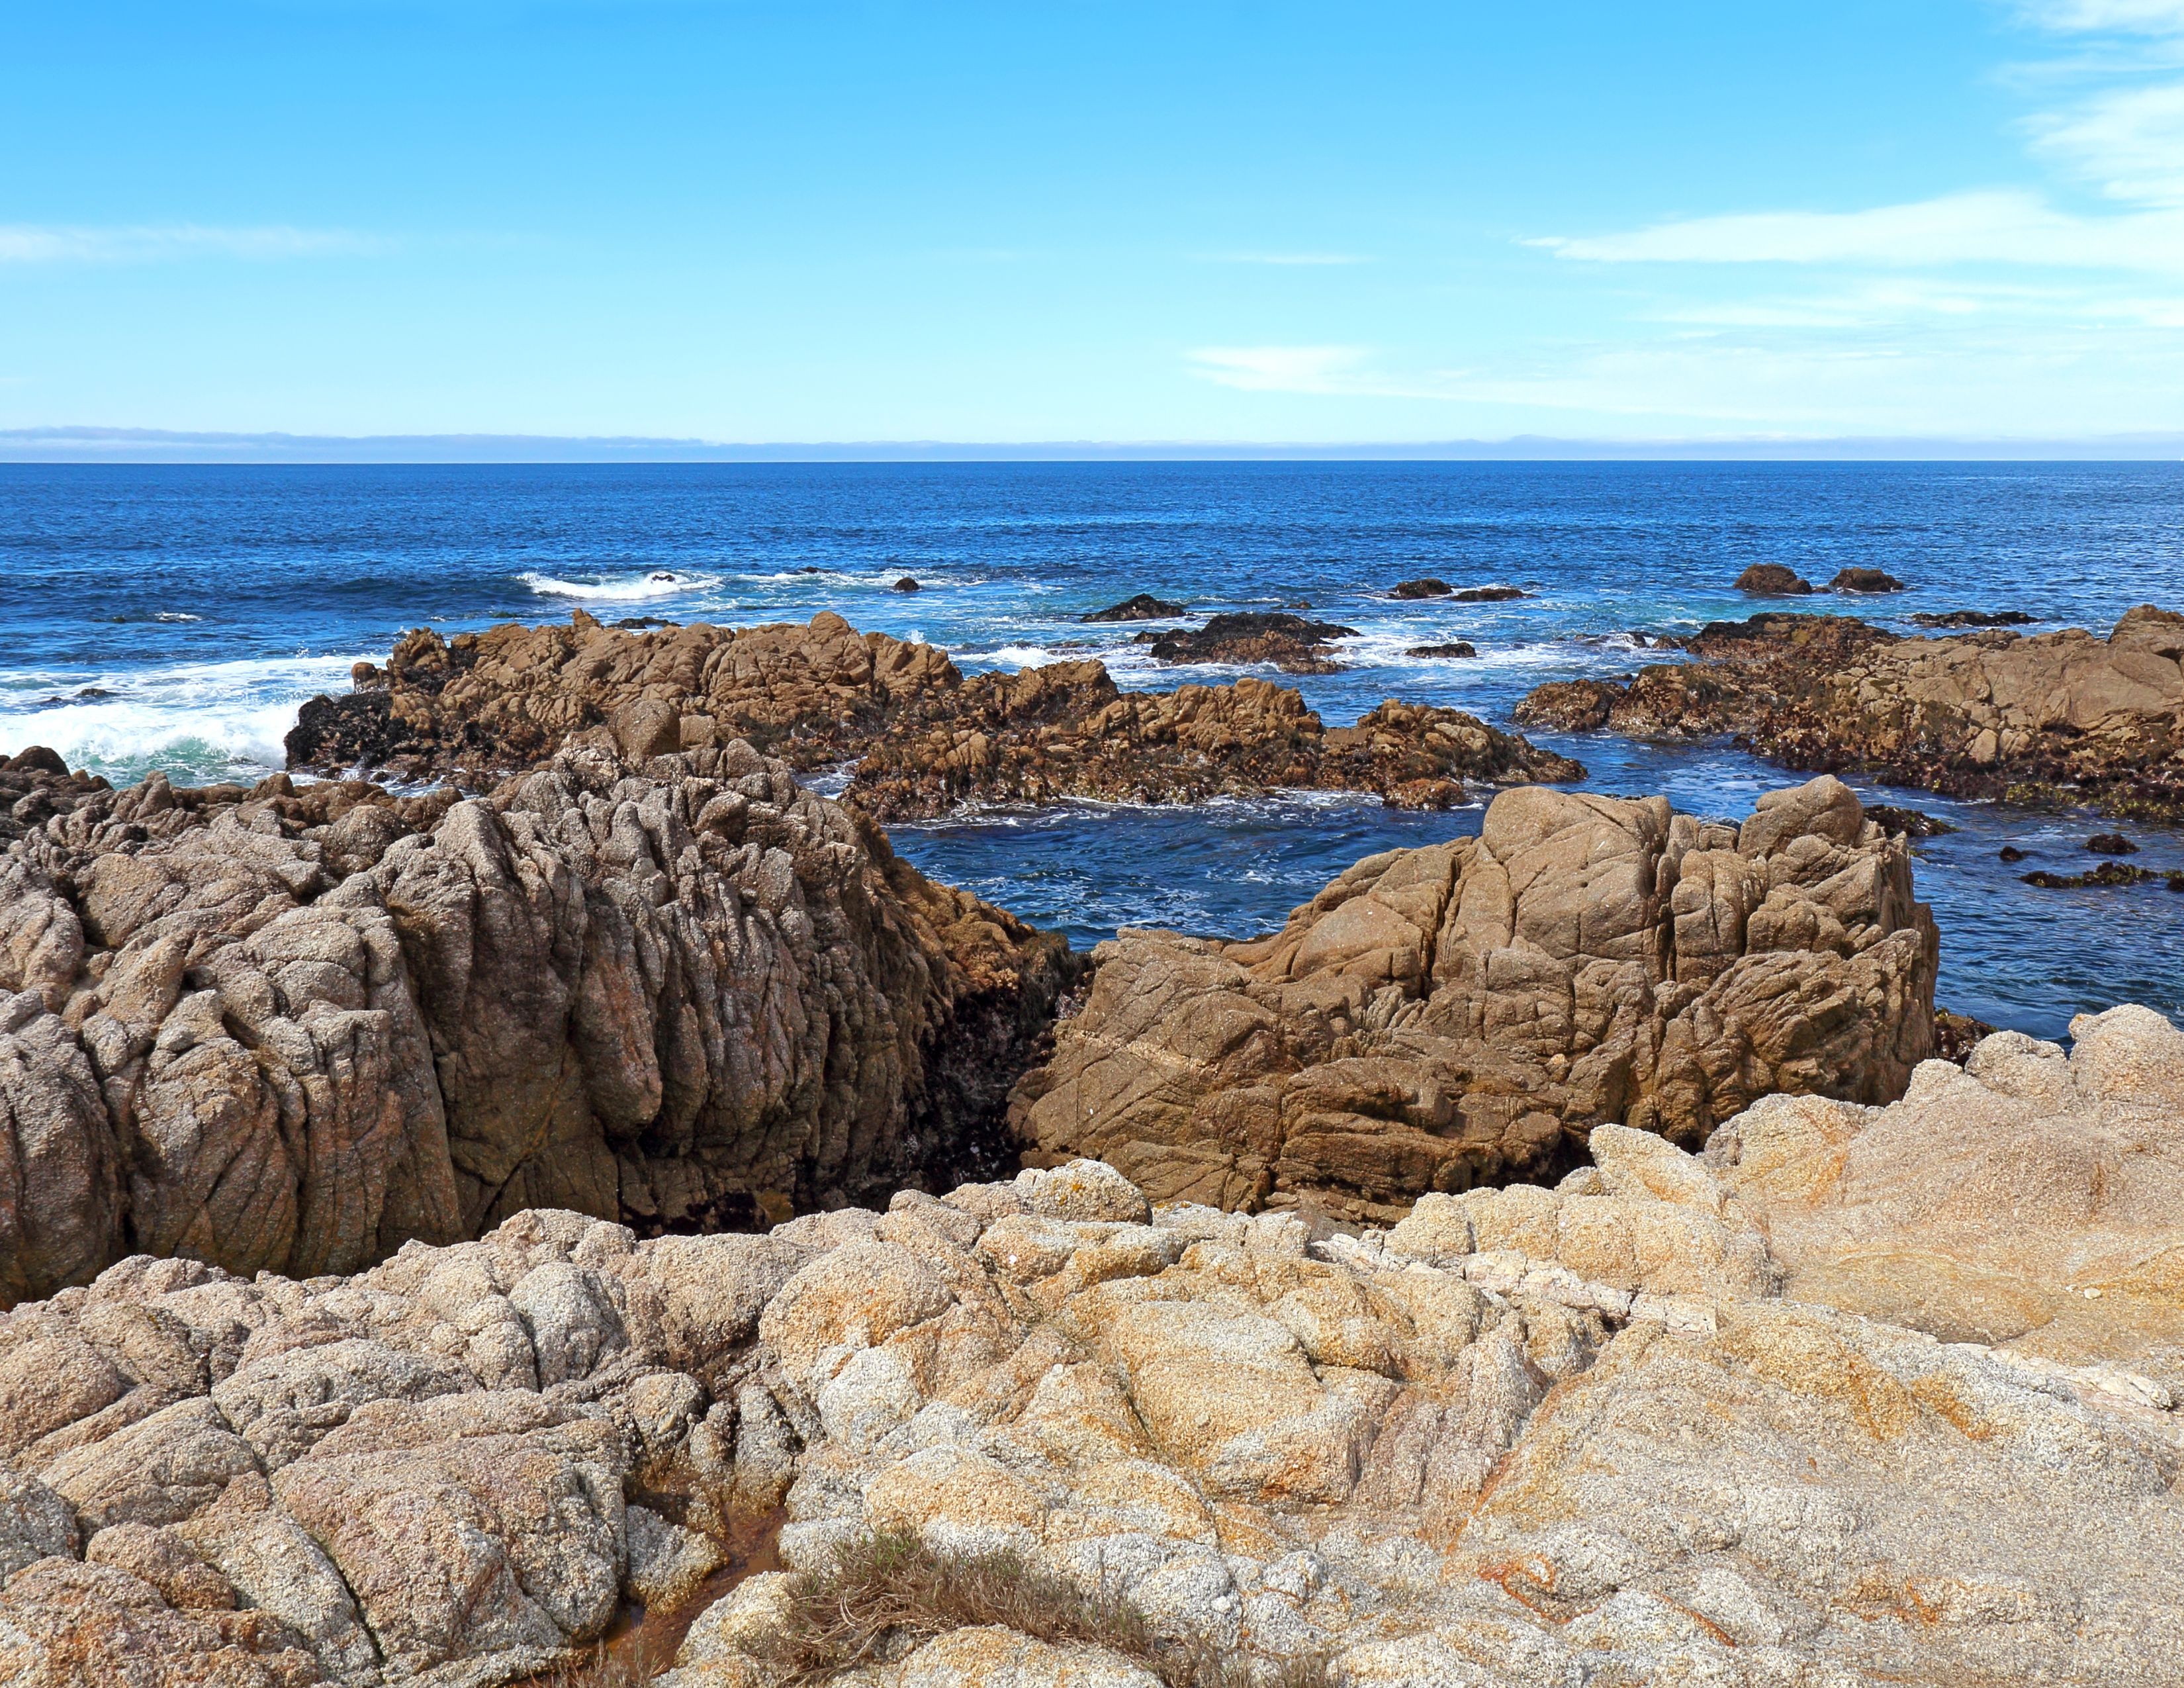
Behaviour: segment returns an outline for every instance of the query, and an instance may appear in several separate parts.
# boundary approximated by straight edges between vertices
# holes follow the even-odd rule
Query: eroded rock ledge
[[[0,1304],[84,1281],[121,1254],[187,1255],[245,1274],[352,1273],[414,1239],[448,1243],[540,1205],[580,1210],[650,1230],[750,1222],[1014,1162],[1000,1127],[1005,1097],[1075,968],[1065,942],[910,869],[870,822],[798,788],[786,766],[734,742],[635,766],[599,748],[566,751],[486,799],[399,798],[362,783],[173,788],[159,775],[125,792],[25,766],[27,828],[0,854]]]
[[[2081,629],[2028,637],[1998,629],[1947,638],[1899,638],[1850,618],[1774,613],[1709,626],[1685,644],[1697,662],[1648,666],[1627,680],[1552,682],[1535,689],[1516,708],[1519,722],[1566,730],[1603,728],[1649,738],[1741,735],[1758,753],[1795,768],[1864,772],[1886,782],[1981,799],[2092,802],[2109,813],[2152,819],[2184,819],[2184,616],[2145,605],[2127,612],[2104,640]]]
[[[1026,1143],[1047,1157],[1096,1154],[1162,1199],[1195,1199],[1232,1209],[1306,1202],[1355,1219],[1396,1212],[1423,1193],[1552,1173],[1602,1121],[1644,1127],[1695,1147],[1717,1123],[1774,1089],[1887,1101],[1932,1050],[1937,937],[1929,911],[1914,899],[1908,846],[1868,820],[1847,787],[1827,776],[1767,796],[1741,827],[1673,813],[1665,799],[1622,800],[1531,788],[1502,794],[1487,811],[1481,838],[1368,857],[1333,883],[1272,938],[1241,944],[1131,929],[1095,950],[1102,963],[1084,1011],[1058,1025],[1053,1057],[1019,1084],[1011,1117]]]
[[[1386,1688],[1703,1682],[1750,1688],[2071,1680],[2164,1688],[2184,1648],[2184,1442],[2171,1393],[2184,1379],[2184,1034],[2143,1008],[2078,1020],[2072,1053],[2002,1034],[1963,1070],[1929,1063],[1890,1108],[1776,1097],[1731,1120],[1696,1157],[1652,1134],[1604,1125],[1562,1185],[1429,1195],[1392,1229],[1332,1233],[1291,1215],[1159,1205],[1096,1162],[791,1222],[767,1235],[653,1240],[566,1212],[518,1213],[476,1243],[418,1246],[356,1278],[238,1279],[196,1263],[136,1261],[0,1321],[0,1679],[36,1684],[482,1688],[534,1671],[609,1623],[624,1597],[675,1605],[751,1520],[786,1513],[778,1550],[793,1574],[862,1531],[909,1531],[947,1553],[1002,1550],[1263,1669],[1319,1657],[1332,1682]],[[858,1688],[1047,1682],[1156,1688],[1140,1663],[978,1626],[857,1673]],[[664,1688],[762,1688],[791,1574],[755,1575],[699,1616]],[[1965,1323],[2007,1293],[2015,1329]]]
[[[967,677],[936,648],[857,631],[830,611],[809,623],[730,629],[700,624],[643,632],[606,628],[580,610],[568,627],[502,627],[446,642],[429,629],[407,634],[383,668],[359,664],[353,694],[307,703],[287,744],[290,767],[334,775],[360,767],[482,788],[574,743],[612,746],[635,760],[739,738],[804,771],[857,764],[844,800],[883,820],[932,816],[967,801],[1038,803],[1072,797],[1134,801],[1186,801],[1293,788],[1373,791],[1402,806],[1445,806],[1464,799],[1462,783],[1580,780],[1582,766],[1457,710],[1386,702],[1350,728],[1327,729],[1294,690],[1252,678],[1160,694],[1123,693],[1096,660]]]

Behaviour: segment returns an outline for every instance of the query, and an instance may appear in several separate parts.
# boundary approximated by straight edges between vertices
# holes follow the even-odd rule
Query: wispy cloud
[[[1187,368],[1198,377],[1240,391],[1329,396],[1444,400],[1463,396],[1464,372],[1454,370],[1390,371],[1368,348],[1340,345],[1203,348],[1188,353]]]
[[[1922,267],[1974,263],[2167,272],[2184,271],[2184,217],[2163,212],[2089,218],[2059,210],[2036,194],[2017,189],[1973,190],[1923,201],[1844,212],[1783,211],[1726,214],[1669,222],[1635,231],[1595,237],[1542,238],[1528,242],[1551,249],[1559,257],[1598,262],[1835,264]]]
[[[2059,32],[2080,33],[2109,32],[2153,35],[2184,34],[2184,0],[2028,0],[2019,7],[2020,15],[2032,25]]]
[[[1362,254],[1323,252],[1232,252],[1201,254],[1199,262],[1295,267],[1318,267],[1356,265],[1374,262],[1371,257]]]
[[[228,227],[176,224],[100,227],[80,226],[0,225],[0,264],[140,264],[207,257],[256,260],[373,254],[390,249],[392,243],[382,237],[337,230],[309,230],[281,226]]]

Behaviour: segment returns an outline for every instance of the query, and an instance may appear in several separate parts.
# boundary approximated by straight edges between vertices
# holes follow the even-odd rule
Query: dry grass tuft
[[[773,1638],[766,1660],[783,1688],[816,1688],[838,1672],[899,1655],[905,1646],[968,1626],[1003,1625],[1050,1644],[1092,1644],[1144,1663],[1170,1688],[1251,1688],[1250,1662],[1201,1641],[1182,1643],[1157,1638],[1144,1613],[1120,1596],[1085,1596],[1076,1586],[1009,1553],[956,1556],[937,1553],[912,1534],[887,1533],[858,1538],[841,1547],[824,1571],[800,1574],[794,1581],[790,1618]],[[1272,1688],[1323,1688],[1329,1682],[1323,1659],[1296,1659],[1279,1667]]]

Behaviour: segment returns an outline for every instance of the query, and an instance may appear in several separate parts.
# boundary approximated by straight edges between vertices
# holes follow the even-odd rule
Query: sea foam
[[[645,601],[706,590],[721,585],[721,577],[656,569],[640,575],[589,581],[570,581],[535,571],[524,572],[516,577],[538,595],[588,600]]]

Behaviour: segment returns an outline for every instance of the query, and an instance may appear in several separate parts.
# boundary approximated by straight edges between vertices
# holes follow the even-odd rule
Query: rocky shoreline
[[[1768,612],[1739,623],[1713,622],[1682,644],[1694,661],[1646,666],[1628,679],[1548,682],[1516,706],[1519,723],[1565,731],[1612,730],[1635,737],[1674,739],[1730,735],[1758,754],[1792,769],[1860,773],[1880,781],[1964,797],[2028,804],[2088,804],[2116,816],[2164,821],[2184,819],[2184,616],[2148,605],[2129,610],[2104,639],[2080,629],[2027,637],[1999,628],[1949,638],[1898,638],[1853,618]]]
[[[1912,882],[1912,812],[1868,809],[1829,774],[1765,796],[1741,825],[1525,782],[1582,771],[1464,715],[1391,703],[1335,731],[1268,682],[1124,694],[1097,662],[966,677],[940,653],[818,617],[809,627],[612,629],[416,634],[298,723],[295,763],[449,783],[410,792],[355,779],[119,790],[34,750],[0,770],[0,1680],[50,1688],[604,1688],[588,1649],[638,1614],[681,1637],[663,1688],[1512,1688],[1620,1682],[1804,1688],[2074,1680],[2153,1688],[2184,1648],[2184,1033],[2143,1007],[2080,1017],[2070,1051],[1935,1010],[1939,935]],[[1303,785],[1445,803],[1465,780],[1504,783],[1478,838],[1367,857],[1255,942],[1128,928],[1089,955],[897,860],[878,822],[976,801],[1203,795]],[[2161,744],[2128,744],[2180,619],[2134,611],[2113,638],[1899,640],[1842,617],[1760,617],[1693,640],[1693,661],[1536,706],[1553,723],[1763,733],[1825,718],[1847,746],[1938,673],[2024,732],[2038,664],[2089,683],[2070,790],[2164,790]],[[842,801],[806,791],[797,774],[850,762]],[[1954,744],[1958,716],[1922,703],[1923,744]],[[1853,672],[1867,716],[1827,716]]]
[[[855,765],[844,801],[883,821],[928,817],[968,803],[1035,804],[1070,799],[1184,803],[1291,788],[1373,792],[1402,807],[1445,807],[1465,800],[1464,781],[1497,784],[1582,779],[1582,766],[1457,710],[1386,702],[1348,728],[1328,729],[1294,690],[1254,678],[1162,694],[1123,693],[1095,660],[966,677],[936,648],[857,631],[827,612],[803,627],[607,628],[579,610],[567,627],[504,626],[447,642],[428,629],[406,635],[384,666],[359,665],[352,694],[307,702],[287,744],[291,769],[336,777],[359,770],[482,790],[570,745],[610,749],[633,761],[743,739],[801,772]]]
[[[2047,1680],[2162,1685],[2183,1647],[2183,1306],[2173,1272],[2184,1193],[2184,1034],[2142,1008],[2078,1021],[2073,1053],[2001,1033],[1958,1067],[1929,1061],[1892,1106],[1777,1095],[1723,1123],[1696,1156],[1650,1133],[1602,1125],[1562,1183],[1427,1196],[1392,1228],[1333,1229],[1296,1215],[1159,1204],[1096,1162],[795,1220],[766,1235],[654,1239],[567,1212],[515,1213],[476,1242],[409,1248],[359,1276],[239,1278],[195,1262],[137,1259],[0,1319],[0,1677],[25,1683],[488,1688],[568,1661],[632,1602],[664,1612],[693,1601],[753,1520],[774,1520],[779,1562],[700,1611],[662,1688],[762,1688],[794,1677],[884,1688],[1318,1683],[1396,1687],[1708,1681],[1756,1688]],[[950,1582],[953,1618],[905,1607],[850,1672],[828,1645],[910,1565]]]

